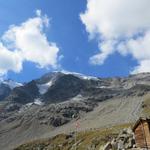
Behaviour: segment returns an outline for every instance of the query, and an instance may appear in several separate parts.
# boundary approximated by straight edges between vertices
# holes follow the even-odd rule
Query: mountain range
[[[105,78],[86,76],[78,73],[64,72],[51,72],[42,76],[41,78],[33,80],[27,83],[20,83],[10,80],[4,80],[0,81],[0,146],[2,150],[10,150],[23,143],[33,140],[43,138],[51,137],[61,133],[68,133],[74,131],[77,119],[79,123],[79,131],[88,130],[92,128],[102,128],[125,123],[132,123],[141,116],[144,115],[143,111],[145,98],[149,96],[150,88],[150,73],[144,73],[132,75],[125,77],[119,77]]]

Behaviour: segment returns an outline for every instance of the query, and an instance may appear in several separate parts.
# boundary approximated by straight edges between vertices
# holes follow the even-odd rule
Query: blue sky
[[[11,69],[4,75],[8,78],[21,82],[25,82],[39,77],[45,73],[50,71],[63,69],[69,71],[82,73],[86,75],[98,76],[101,77],[122,76],[126,76],[138,65],[139,61],[134,57],[132,53],[125,55],[117,51],[112,53],[109,57],[104,63],[100,64],[94,64],[90,63],[89,59],[93,56],[100,52],[100,47],[102,40],[95,38],[89,39],[89,33],[86,29],[87,22],[81,19],[79,14],[84,13],[87,8],[87,1],[85,0],[37,0],[6,0],[0,0],[0,36],[3,36],[6,31],[8,31],[9,26],[12,25],[19,26],[23,22],[27,20],[36,16],[35,11],[40,9],[42,14],[47,16],[50,20],[50,24],[48,28],[44,29],[43,31],[46,36],[48,41],[56,43],[59,50],[59,56],[63,55],[63,58],[59,62],[60,67],[56,68],[48,68],[44,67],[40,68],[33,62],[24,60],[22,70],[17,73]]]

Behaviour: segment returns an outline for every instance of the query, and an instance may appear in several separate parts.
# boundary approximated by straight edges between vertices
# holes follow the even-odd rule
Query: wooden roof
[[[148,117],[140,117],[136,122],[133,127],[132,130],[134,131],[136,129],[140,122],[145,121],[150,122],[150,118]]]

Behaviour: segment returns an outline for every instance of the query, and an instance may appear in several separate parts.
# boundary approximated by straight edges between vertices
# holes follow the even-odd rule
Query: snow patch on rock
[[[34,105],[37,105],[42,106],[44,103],[40,100],[42,99],[38,98],[33,101],[35,102],[31,102],[26,104],[22,106],[18,112],[21,113],[29,109]]]
[[[38,98],[34,100],[34,104],[39,105],[43,105],[43,101],[42,103],[41,99]]]
[[[39,89],[39,93],[42,95],[46,93],[48,89],[48,88],[52,86],[52,81],[50,81],[44,84],[39,84],[37,85]]]
[[[89,76],[84,75],[80,73],[73,72],[65,71],[60,71],[64,74],[70,74],[85,80],[99,80],[97,77]]]

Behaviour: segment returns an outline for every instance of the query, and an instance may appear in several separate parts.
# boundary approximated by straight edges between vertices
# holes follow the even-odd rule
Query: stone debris
[[[117,138],[114,138],[104,146],[103,150],[123,150],[132,149],[136,147],[135,143],[135,139],[134,134],[130,128],[126,129],[123,129],[119,134]]]

